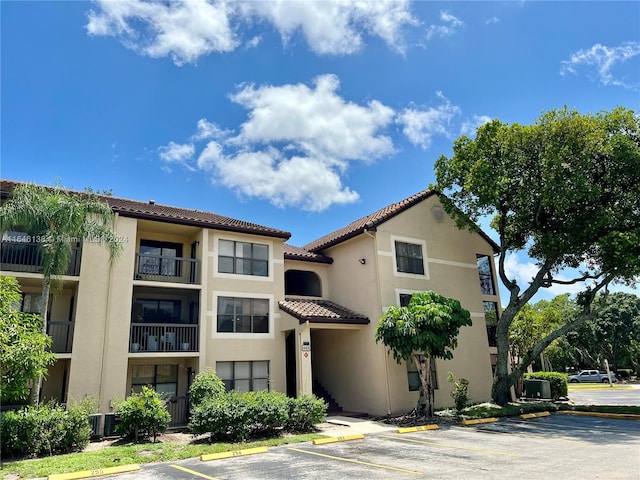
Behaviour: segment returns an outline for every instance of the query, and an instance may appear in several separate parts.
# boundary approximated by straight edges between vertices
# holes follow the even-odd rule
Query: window
[[[487,333],[489,342],[489,346],[493,347],[497,346],[496,339],[496,333],[498,317],[497,303],[484,301],[483,303]]]
[[[421,386],[420,376],[414,362],[412,358],[406,361],[408,382],[409,391],[419,391]],[[435,359],[431,359],[431,380],[434,390],[438,388],[437,378],[436,363]],[[419,354],[419,360],[424,362],[424,356]]]
[[[395,241],[395,249],[397,269],[398,272],[424,275],[424,268],[422,246],[417,244],[413,244],[399,241]]]
[[[316,273],[310,271],[294,270],[292,269],[285,272],[285,295],[294,295],[322,297],[320,279]]]
[[[224,383],[227,391],[234,390],[241,392],[268,390],[269,386],[268,380],[269,376],[269,361],[236,361],[234,362],[216,362],[216,372],[218,376]]]
[[[406,294],[401,293],[399,296],[400,306],[403,307],[407,307],[409,304],[412,297],[412,294]]]
[[[217,332],[250,333],[269,333],[269,299],[264,299],[218,297],[217,324]]]
[[[181,300],[175,300],[137,299],[135,303],[134,308],[134,323],[180,323],[181,311]]]
[[[479,276],[480,281],[481,293],[485,295],[495,295],[494,285],[491,264],[491,258],[487,255],[477,255],[477,265]]]
[[[141,240],[138,270],[138,274],[148,275],[181,276],[181,264],[179,258],[182,257],[182,244],[147,240]]]
[[[261,276],[268,276],[268,245],[225,240],[219,240],[218,273],[226,273]]]
[[[178,365],[136,365],[132,367],[132,391],[136,393],[141,392],[144,385],[152,388],[157,392],[169,397],[177,395],[178,371]]]

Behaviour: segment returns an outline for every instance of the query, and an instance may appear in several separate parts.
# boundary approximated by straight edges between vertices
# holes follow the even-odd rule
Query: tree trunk
[[[43,280],[43,289],[41,298],[42,312],[41,310],[42,324],[42,333],[47,336],[47,320],[49,308],[50,280],[46,275]],[[32,405],[38,405],[40,402],[40,394],[43,380],[43,376],[39,375],[31,391],[29,403]]]
[[[421,383],[420,394],[417,408],[419,416],[432,416],[433,412],[433,401],[432,403],[433,392],[430,375],[430,369],[426,370],[426,367],[430,367],[430,358],[426,357],[421,361],[418,354],[413,354],[412,358],[417,369]]]

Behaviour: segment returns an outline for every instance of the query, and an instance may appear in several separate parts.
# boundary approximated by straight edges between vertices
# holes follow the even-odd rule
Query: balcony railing
[[[187,325],[148,323],[133,323],[131,327],[129,352],[133,353],[142,352],[146,353],[165,352],[198,352],[198,325],[194,324]]]
[[[2,241],[0,257],[2,270],[7,271],[37,273],[42,273],[42,259],[36,243]],[[75,276],[79,276],[80,266],[81,247],[78,245],[73,245],[69,265],[66,275]]]
[[[49,321],[47,324],[47,333],[52,339],[51,351],[55,353],[71,353],[73,340],[74,326],[74,322],[64,321]]]
[[[200,284],[200,261],[196,259],[145,254],[136,254],[136,262],[134,274],[134,279],[139,280],[193,284]]]

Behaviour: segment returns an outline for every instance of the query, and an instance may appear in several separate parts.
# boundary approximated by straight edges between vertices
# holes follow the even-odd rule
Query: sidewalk
[[[331,416],[323,423],[316,425],[321,434],[336,437],[354,434],[364,434],[388,432],[395,431],[398,427],[396,426],[370,420],[340,416]]]

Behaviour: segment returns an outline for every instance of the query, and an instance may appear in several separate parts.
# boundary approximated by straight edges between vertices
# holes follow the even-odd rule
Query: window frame
[[[222,238],[218,238],[217,261],[217,273],[231,275],[241,275],[266,278],[270,277],[270,245],[265,243],[259,243],[240,240],[234,240]],[[222,242],[227,242],[232,244],[233,256],[222,254]],[[250,246],[250,256],[238,256],[238,245]],[[250,268],[250,273],[238,272],[239,261],[249,262]],[[266,259],[257,258],[255,253],[256,247],[262,247],[266,248]],[[232,264],[231,271],[222,270],[222,264],[224,259],[230,259]],[[264,263],[266,269],[264,274],[256,273],[256,264],[262,265]]]
[[[132,321],[132,323],[140,324],[149,323],[176,324],[182,323],[182,301],[178,299],[136,298],[134,301],[133,309],[135,318]],[[159,316],[160,308],[160,303],[164,302],[172,304],[172,310],[174,314],[177,312],[177,317],[171,317],[171,321],[160,321],[156,318],[155,320],[145,321],[143,302],[156,303],[157,308],[156,311],[156,315]],[[137,317],[141,318],[140,322]]]
[[[267,335],[270,333],[271,315],[271,303],[269,298],[240,297],[219,295],[217,297],[216,320],[216,333],[229,334],[258,334]],[[267,331],[255,332],[255,318],[264,316],[255,313],[256,302],[266,303],[266,317]],[[246,331],[242,330],[238,331],[237,327],[239,322],[238,316],[247,317],[250,324],[250,330]],[[232,330],[220,330],[221,321],[221,317],[228,317],[231,316]],[[233,313],[221,313],[221,301],[232,301],[233,305]],[[249,302],[250,313],[238,312],[238,307],[243,308],[246,301]]]
[[[213,309],[206,314],[211,317],[212,327],[211,338],[242,339],[252,340],[265,339],[273,339],[275,330],[274,320],[276,316],[274,309],[277,304],[273,294],[253,293],[234,291],[212,291],[211,302]],[[264,299],[268,300],[268,333],[232,332],[218,332],[218,310],[219,306],[218,297],[226,297],[244,299]]]
[[[478,275],[479,275],[480,289],[482,295],[494,296],[496,295],[496,291],[493,261],[492,262],[493,257],[491,255],[483,254],[476,254],[477,265]],[[489,273],[483,273],[480,268],[480,262],[486,258],[489,271]],[[489,291],[485,290],[485,285],[491,286]]]
[[[246,390],[236,390],[236,382],[241,381],[249,381],[249,389],[246,391],[263,391],[264,389],[258,390],[254,390],[254,382],[257,380],[262,381],[266,380],[266,391],[270,391],[270,360],[238,360],[236,361],[216,361],[216,375],[222,380],[225,385],[225,389],[228,391],[234,390],[243,392]],[[236,378],[236,364],[240,364],[243,363],[249,363],[249,378]],[[258,363],[262,363],[266,364],[266,376],[254,377],[254,364]],[[232,378],[225,378],[220,372],[219,367],[222,364],[230,364],[231,366]]]
[[[132,365],[131,376],[131,392],[137,392],[141,391],[143,386],[151,386],[157,393],[168,393],[164,391],[158,392],[157,385],[170,385],[175,384],[175,388],[172,397],[176,397],[178,395],[179,377],[179,364],[155,364],[153,365]],[[145,382],[146,383],[139,382],[135,382],[134,372],[136,368],[149,368],[153,366],[154,372],[153,379],[153,383]],[[172,367],[175,371],[175,382],[158,382],[158,367]],[[137,391],[135,387],[141,387]],[[141,379],[145,377],[137,377]]]
[[[422,239],[410,238],[391,235],[392,256],[393,262],[393,272],[394,276],[405,277],[427,280],[429,279],[428,260],[426,241]],[[407,272],[399,270],[398,247],[398,243],[421,247],[420,251],[422,263],[422,273]],[[405,257],[409,259],[412,257]]]
[[[483,301],[483,312],[487,334],[488,343],[490,347],[496,347],[497,345],[496,337],[497,323],[499,321],[500,315],[498,303],[494,301]],[[487,305],[493,305],[495,314],[495,322],[489,323],[490,317],[487,315],[492,311],[487,309]]]

